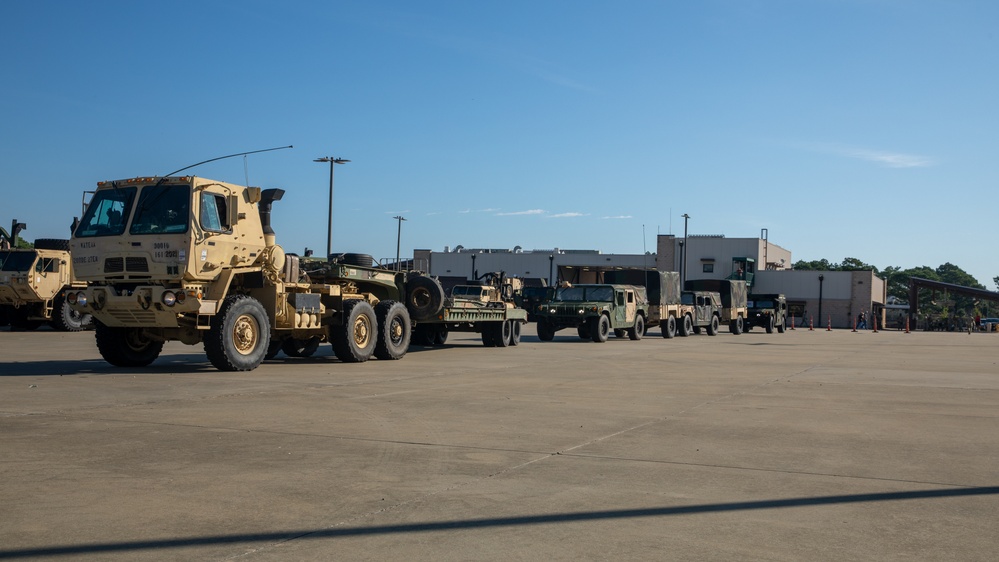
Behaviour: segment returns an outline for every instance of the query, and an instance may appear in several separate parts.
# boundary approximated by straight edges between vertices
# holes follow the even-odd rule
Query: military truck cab
[[[85,283],[80,282],[74,277],[67,240],[51,239],[40,239],[35,242],[35,249],[13,249],[0,251],[0,325],[10,324],[12,330],[32,330],[47,323],[59,331],[79,331],[93,326],[91,315],[75,311],[67,301],[66,294],[71,289],[85,287]]]
[[[783,294],[757,294],[750,295],[747,301],[747,313],[746,332],[750,331],[754,327],[763,327],[767,334],[776,331],[783,334],[786,328],[787,306],[786,299]]]
[[[631,285],[599,284],[589,284],[562,287],[558,289],[551,301],[537,305],[537,331],[541,341],[551,341],[557,331],[566,328],[576,328],[579,338],[605,343],[612,331],[621,337],[626,333],[631,340],[639,340],[644,335],[646,320],[648,316],[648,301],[645,288]]]

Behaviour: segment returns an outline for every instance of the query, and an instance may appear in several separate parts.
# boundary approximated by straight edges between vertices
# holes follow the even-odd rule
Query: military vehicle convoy
[[[416,322],[412,338],[414,344],[439,346],[445,344],[449,332],[479,332],[483,343],[486,347],[504,347],[520,345],[522,327],[527,321],[527,311],[515,305],[515,297],[523,288],[523,280],[516,278],[507,278],[503,272],[492,272],[484,275],[476,284],[458,285],[452,288],[450,298],[445,300],[443,308],[435,317]]]
[[[721,303],[720,322],[728,323],[730,332],[736,335],[743,333],[747,315],[747,288],[746,281],[725,279],[702,279],[698,280],[687,280],[684,288],[688,291],[704,291],[720,293]]]
[[[474,322],[445,308],[444,293],[439,281],[415,272],[393,271],[346,260],[309,261],[283,251],[270,224],[272,204],[284,196],[285,190],[249,187],[192,176],[139,177],[99,183],[71,242],[75,272],[88,287],[68,292],[67,299],[79,312],[92,314],[96,321],[96,342],[102,357],[113,365],[127,367],[147,366],[159,356],[165,341],[180,341],[189,345],[202,344],[211,363],[221,371],[251,370],[280,351],[292,356],[310,356],[321,343],[330,343],[337,358],[344,362],[403,358],[410,344],[414,325],[464,322],[478,330],[501,334],[519,317],[512,311],[480,313]]]
[[[748,333],[753,327],[763,327],[767,333],[771,333],[775,330],[779,333],[784,333],[786,326],[787,308],[786,299],[783,294],[752,294],[747,301],[747,320],[745,328]]]
[[[566,285],[558,289],[551,301],[537,305],[537,330],[540,341],[552,341],[557,331],[566,328],[576,328],[579,337],[597,342],[606,342],[612,330],[621,337],[626,333],[631,340],[640,340],[645,332],[645,324],[649,314],[649,306],[645,288],[632,285],[604,284]]]
[[[686,308],[679,334],[684,337],[700,333],[701,329],[705,329],[707,334],[711,336],[717,336],[722,317],[722,311],[721,294],[711,291],[684,291],[681,295],[681,302]]]
[[[84,283],[74,277],[67,239],[36,239],[33,249],[15,249],[17,233],[25,227],[15,219],[11,234],[0,232],[5,240],[4,250],[0,250],[0,326],[10,325],[13,331],[33,330],[46,323],[61,331],[80,331],[92,326],[91,315],[75,311],[64,297],[68,291],[85,287]]]

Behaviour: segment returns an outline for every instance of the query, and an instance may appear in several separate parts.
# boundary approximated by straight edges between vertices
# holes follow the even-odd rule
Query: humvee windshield
[[[556,301],[579,302],[609,302],[613,301],[614,292],[612,287],[566,287],[558,290],[555,299]]]
[[[482,294],[482,286],[455,286],[452,290],[452,296],[457,297],[474,297],[479,298]]]
[[[131,234],[155,234],[178,233],[186,232],[188,228],[190,192],[189,185],[161,185],[146,187],[142,191],[129,232]]]
[[[4,253],[0,254],[0,270],[4,271],[15,272],[30,271],[37,256],[36,252],[30,251],[9,251]]]
[[[765,309],[776,308],[775,303],[771,300],[756,300],[754,301],[750,301],[746,304],[748,308],[760,308]]]
[[[133,186],[115,189],[99,190],[94,196],[89,204],[80,224],[75,233],[77,237],[111,236],[123,234],[137,189]]]

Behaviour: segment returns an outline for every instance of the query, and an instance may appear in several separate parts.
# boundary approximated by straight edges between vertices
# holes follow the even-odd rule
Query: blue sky
[[[447,246],[599,249],[610,254],[654,250],[656,233],[683,233],[683,213],[690,214],[689,233],[752,237],[767,229],[770,241],[791,250],[795,260],[857,258],[880,267],[957,264],[991,289],[999,272],[996,248],[999,110],[999,2],[938,0],[481,1],[165,2],[0,2],[0,69],[2,225],[17,217],[29,225],[25,238],[66,237],[84,191],[102,180],[162,174],[216,156],[289,144],[291,149],[220,161],[193,170],[203,177],[288,190],[273,216],[279,242],[288,250],[325,249],[329,166],[312,160],[331,155],[352,160],[335,171],[333,249],[395,257],[396,215],[403,214],[402,253]]]

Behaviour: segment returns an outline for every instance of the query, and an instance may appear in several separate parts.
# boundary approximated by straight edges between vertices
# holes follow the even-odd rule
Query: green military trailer
[[[552,341],[557,331],[566,328],[575,328],[580,338],[604,343],[612,331],[621,337],[626,333],[631,340],[639,340],[644,335],[646,322],[649,315],[649,307],[645,288],[632,285],[606,284],[581,284],[559,288],[551,301],[537,305],[537,332],[541,341]]]
[[[786,327],[787,305],[785,296],[781,294],[752,294],[747,301],[747,321],[744,327],[748,333],[753,327],[763,327],[767,333],[773,333],[776,329],[777,333],[784,333]]]

